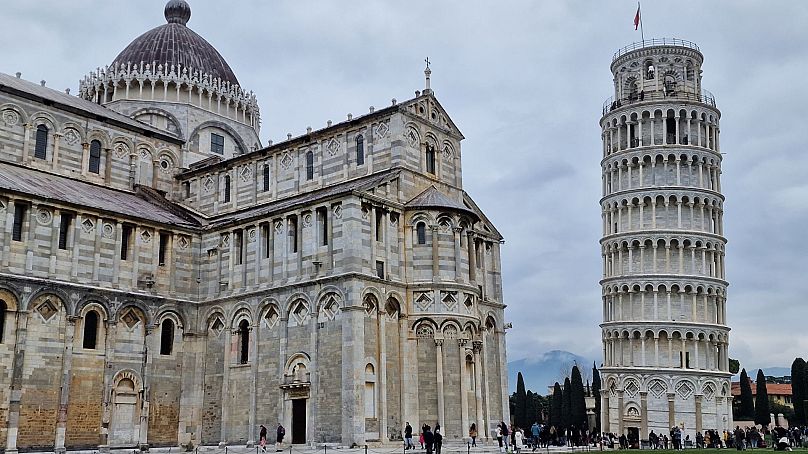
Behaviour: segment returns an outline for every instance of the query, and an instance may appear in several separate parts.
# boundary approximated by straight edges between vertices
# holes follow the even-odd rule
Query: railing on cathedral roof
[[[648,47],[669,46],[677,46],[689,48],[694,50],[700,52],[699,47],[694,43],[690,41],[673,38],[658,38],[656,39],[644,40],[630,44],[618,50],[614,55],[612,61],[613,62],[623,55],[632,51]]]
[[[189,88],[195,88],[201,93],[205,93],[209,96],[234,103],[240,108],[259,116],[259,109],[256,95],[251,91],[247,91],[239,86],[189,67],[174,66],[166,67],[156,62],[151,63],[142,62],[138,64],[126,63],[98,68],[79,81],[79,96],[87,100],[95,102],[97,94],[109,85],[116,86],[118,82],[128,82],[136,81],[142,84],[146,81],[150,82],[175,83],[179,88],[183,85]]]
[[[665,100],[687,100],[707,104],[713,107],[717,107],[714,95],[706,89],[702,89],[700,93],[694,93],[686,91],[665,92],[661,91],[657,91],[641,92],[638,94],[622,98],[615,100],[614,96],[607,98],[604,102],[602,108],[602,116],[610,112],[621,107],[632,104],[641,102]]]

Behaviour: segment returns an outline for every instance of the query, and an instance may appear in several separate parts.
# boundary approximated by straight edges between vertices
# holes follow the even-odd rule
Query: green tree
[[[561,428],[562,418],[562,413],[563,399],[561,385],[557,382],[555,382],[550,403],[549,424],[557,429]]]
[[[571,387],[571,382],[569,377],[565,378],[562,394],[562,398],[561,427],[565,429],[569,428],[571,426],[572,422],[571,418],[572,414]]]
[[[791,367],[792,389],[792,397],[794,416],[794,424],[789,418],[790,425],[805,425],[806,421],[805,414],[805,407],[806,391],[805,387],[806,375],[806,361],[799,357],[794,360]]]
[[[594,408],[596,424],[595,432],[600,432],[601,424],[601,397],[600,393],[601,389],[601,381],[599,372],[594,363],[593,364],[592,393],[592,394],[595,399],[595,410]]]
[[[763,372],[760,368],[757,375],[756,386],[755,413],[755,423],[764,426],[768,426],[771,422],[769,403],[766,380]]]
[[[571,402],[570,417],[570,421],[571,425],[579,429],[589,428],[588,427],[586,412],[586,407],[585,392],[582,377],[579,369],[576,364],[572,369],[571,378],[571,394],[570,398]]]
[[[528,390],[526,394],[526,404],[525,417],[522,428],[527,429],[534,421],[538,421],[539,407],[539,403],[534,394],[531,390]]]
[[[751,382],[744,367],[741,372],[740,379],[740,412],[735,418],[741,420],[749,420],[755,417],[755,413],[754,400],[751,388]]]
[[[729,363],[729,371],[733,374],[737,374],[740,368],[740,364],[739,360],[731,358],[730,357],[728,361]]]
[[[516,395],[515,404],[514,423],[519,427],[524,427],[524,423],[526,418],[526,414],[527,396],[523,376],[521,372],[518,372],[517,378]]]

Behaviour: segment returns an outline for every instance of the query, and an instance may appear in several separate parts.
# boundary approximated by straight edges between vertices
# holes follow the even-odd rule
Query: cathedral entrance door
[[[110,426],[109,444],[112,446],[134,446],[137,442],[137,426],[136,413],[137,395],[133,381],[128,379],[122,379],[115,389],[114,404]]]
[[[306,444],[306,421],[307,417],[306,412],[306,399],[294,399],[292,402],[292,438],[291,440],[292,444]]]

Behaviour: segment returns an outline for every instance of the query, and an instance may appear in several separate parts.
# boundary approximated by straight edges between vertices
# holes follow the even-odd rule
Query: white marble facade
[[[666,435],[675,424],[694,440],[696,432],[729,429],[732,423],[728,352],[729,328],[726,324],[726,283],[724,270],[723,197],[721,190],[720,114],[713,96],[701,87],[703,56],[696,45],[684,40],[646,40],[617,51],[611,65],[616,93],[603,104],[602,129],[602,211],[603,307],[602,430],[647,439],[650,431]]]

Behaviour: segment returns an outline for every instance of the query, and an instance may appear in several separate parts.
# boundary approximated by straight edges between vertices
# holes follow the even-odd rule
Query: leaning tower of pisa
[[[730,429],[732,422],[728,344],[729,328],[726,324],[726,283],[724,270],[723,197],[721,191],[720,114],[713,96],[701,87],[703,55],[693,42],[664,38],[632,44],[616,52],[611,63],[615,94],[604,103],[601,120],[603,149],[602,170],[603,267],[602,292],[603,317],[602,330],[603,345],[601,430],[625,435],[637,442],[648,439],[650,431],[665,435],[676,425],[693,440],[697,432]]]

